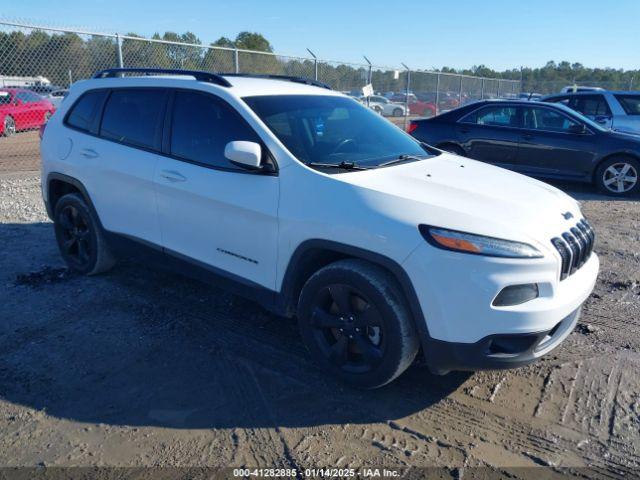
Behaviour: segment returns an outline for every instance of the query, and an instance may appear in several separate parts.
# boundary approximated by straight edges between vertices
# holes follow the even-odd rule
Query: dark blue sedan
[[[429,119],[411,121],[408,131],[417,139],[440,149],[537,177],[594,183],[603,192],[611,195],[622,196],[637,194],[640,190],[640,136],[620,133],[606,129],[580,114],[560,104],[533,102],[490,100],[471,104]]]

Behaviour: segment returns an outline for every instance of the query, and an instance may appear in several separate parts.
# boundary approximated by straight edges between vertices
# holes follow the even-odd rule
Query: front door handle
[[[160,176],[172,182],[183,182],[187,180],[187,178],[178,172],[174,170],[162,170],[160,174]]]
[[[99,157],[99,155],[95,150],[87,148],[81,150],[81,155],[86,158],[91,159]]]

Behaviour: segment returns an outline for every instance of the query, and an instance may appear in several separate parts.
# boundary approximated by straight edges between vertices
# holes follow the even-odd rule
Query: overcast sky
[[[367,55],[373,63],[386,66],[399,66],[402,61],[413,68],[468,67],[481,64],[500,70],[522,66],[542,66],[549,60],[579,62],[589,66],[640,69],[640,0],[532,0],[526,1],[479,0],[421,0],[403,1],[350,0],[294,1],[272,0],[184,0],[178,1],[70,0],[23,0],[18,2],[4,1],[0,13],[1,17],[63,26],[75,25],[104,31],[135,32],[146,36],[167,30],[179,32],[192,31],[204,42],[209,43],[221,36],[234,38],[239,31],[248,30],[263,33],[279,53],[305,55],[307,46],[320,57],[345,61],[362,62],[362,54]]]

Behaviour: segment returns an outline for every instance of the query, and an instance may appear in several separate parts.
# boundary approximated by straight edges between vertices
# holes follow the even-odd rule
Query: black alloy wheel
[[[68,261],[71,266],[80,271],[86,270],[90,266],[94,253],[94,243],[90,226],[92,222],[74,205],[67,205],[61,209],[57,218],[58,227],[57,232],[59,236],[59,244],[63,257]]]
[[[376,367],[383,357],[385,345],[384,325],[379,311],[364,295],[352,286],[343,284],[334,284],[321,289],[316,295],[310,321],[319,347],[329,361],[336,366],[347,372],[354,373],[361,373],[369,371]]]

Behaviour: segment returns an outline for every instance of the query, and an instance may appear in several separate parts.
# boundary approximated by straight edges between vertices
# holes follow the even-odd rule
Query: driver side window
[[[231,106],[209,94],[191,91],[176,91],[174,100],[171,124],[170,145],[171,154],[176,157],[202,165],[230,170],[242,170],[229,162],[224,155],[224,149],[228,142],[240,140],[261,143],[260,139],[250,127]]]
[[[563,114],[547,108],[539,108],[525,107],[523,114],[524,126],[528,129],[566,133],[572,132],[572,129],[580,128],[579,124]]]

